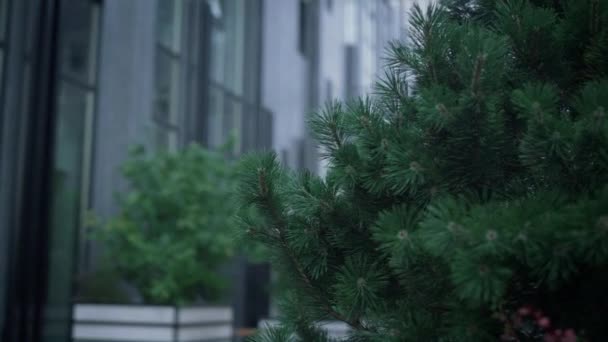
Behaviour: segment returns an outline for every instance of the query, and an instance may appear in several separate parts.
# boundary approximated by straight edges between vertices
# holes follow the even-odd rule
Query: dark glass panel
[[[94,80],[96,62],[98,29],[98,18],[99,12],[98,5],[92,1],[82,0],[68,0],[62,2],[61,32],[60,35],[60,64],[62,75],[68,76],[86,84],[93,84]]]
[[[93,109],[93,93],[65,82],[60,82],[55,132],[54,160],[52,171],[52,188],[48,268],[49,273],[46,306],[44,310],[44,321],[43,338],[44,342],[68,341],[70,336],[72,286],[74,274],[75,256],[75,243],[81,221],[82,177],[84,154],[89,152],[84,150],[86,126]]]

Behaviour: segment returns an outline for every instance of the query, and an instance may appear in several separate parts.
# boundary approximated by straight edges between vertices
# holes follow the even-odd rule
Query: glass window
[[[8,256],[7,253],[8,227],[0,221],[0,335],[3,331],[4,317],[5,297],[6,291],[7,261]],[[7,4],[7,0],[0,0],[0,89],[2,89],[4,74],[5,35],[6,31]],[[2,140],[3,118],[2,113],[0,111],[0,147]],[[4,219],[0,214],[0,220]]]
[[[90,1],[73,1],[68,1],[69,6],[63,6],[62,12],[61,28],[62,33],[60,51],[60,65],[62,73],[67,77],[72,77],[82,82],[89,84],[94,81],[96,60],[97,32],[97,22],[98,14],[96,10],[92,10],[93,6]]]
[[[0,41],[4,42],[7,29],[6,24],[7,26],[7,20],[8,0],[0,0]]]
[[[4,61],[6,41],[6,33],[7,29],[6,27],[8,20],[7,21],[8,0],[0,0],[0,90],[3,84],[4,74]],[[2,121],[0,116],[0,130],[2,126]]]
[[[181,43],[182,11],[183,2],[180,0],[158,0],[158,12],[157,16],[158,24],[158,42],[168,49],[174,52],[179,52]]]
[[[358,30],[357,5],[356,0],[345,0],[344,8],[345,24],[344,28],[345,42],[347,44],[355,44],[358,40]]]
[[[179,79],[179,61],[160,50],[157,55],[155,68],[156,75],[155,90],[156,94],[155,101],[155,119],[160,121],[163,123],[172,125],[176,124],[177,100],[178,99],[177,86]]]
[[[225,99],[222,133],[223,141],[219,142],[222,144],[226,143],[231,134],[239,134],[242,130],[242,125],[243,103],[242,98],[236,96],[232,94],[225,94],[224,101]],[[235,143],[231,152],[235,155],[238,155],[241,151],[239,143]]]
[[[245,37],[246,33],[245,22],[246,2],[239,0],[210,1],[210,11],[213,17],[211,32],[210,67],[210,81],[207,112],[207,141],[211,147],[216,147],[225,143],[232,132],[241,133],[243,116],[248,112],[244,106],[243,101],[245,70]],[[240,144],[235,144],[234,154],[239,153]]]
[[[210,73],[212,81],[218,84],[224,84],[224,72],[226,69],[225,64],[224,53],[226,44],[226,40],[225,33],[222,29],[218,29],[218,27],[214,27],[211,34],[211,49],[210,54],[211,64]]]
[[[245,51],[245,41],[244,37],[245,31],[245,1],[235,0],[225,1],[225,24],[224,29],[226,36],[226,42],[224,54],[225,64],[225,78],[223,83],[229,91],[237,95],[243,95],[243,74]]]
[[[223,142],[222,130],[223,122],[222,118],[224,111],[224,93],[222,89],[212,85],[209,89],[209,108],[208,113],[209,119],[208,140],[210,147],[215,147],[220,146]]]
[[[47,295],[47,307],[45,311],[46,324],[44,332],[46,337],[51,341],[59,336],[68,336],[70,318],[71,288],[74,272],[75,238],[81,225],[82,197],[84,191],[83,174],[85,155],[91,152],[85,151],[87,126],[93,113],[93,93],[64,81],[60,85],[56,123],[53,172],[52,179],[51,228],[49,264],[49,285]]]
[[[77,238],[80,234],[84,213],[88,205],[88,181],[92,146],[92,129],[95,95],[96,47],[98,43],[98,22],[99,10],[97,0],[67,0],[62,3],[60,18],[59,49],[60,53],[58,62],[60,69],[57,87],[57,103],[55,119],[54,144],[49,241],[48,272],[48,285],[43,320],[43,342],[70,340],[71,319],[72,287],[75,274]]]
[[[298,47],[301,54],[305,56],[307,55],[307,49],[308,41],[307,43],[309,32],[308,17],[308,13],[310,5],[308,0],[300,0],[299,2],[298,37]]]
[[[182,58],[181,53],[181,37],[183,22],[183,0],[159,0],[157,10],[157,45],[155,65],[155,88],[153,120],[155,124],[154,140],[157,148],[162,149],[173,150],[177,148],[179,128],[180,94],[179,90]]]

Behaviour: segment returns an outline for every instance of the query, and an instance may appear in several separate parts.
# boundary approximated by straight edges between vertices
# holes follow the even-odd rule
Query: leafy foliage
[[[282,168],[272,153],[247,157],[242,164],[240,195],[244,203],[256,210],[257,226],[245,228],[251,237],[268,245],[279,272],[291,279],[290,304],[283,311],[283,329],[291,329],[290,339],[309,341],[299,329],[322,319],[343,320],[353,328],[351,341],[494,341],[498,339],[524,341],[565,336],[559,329],[568,329],[568,336],[601,341],[608,333],[606,326],[597,319],[597,313],[608,311],[605,289],[608,285],[608,140],[608,59],[601,57],[608,47],[608,4],[604,1],[554,0],[445,0],[442,5],[412,8],[409,42],[392,43],[385,77],[378,82],[376,96],[343,104],[333,102],[308,122],[329,163],[326,179],[320,179],[305,172],[294,173]],[[542,308],[551,316],[551,322],[535,322],[532,336],[507,319],[524,304]]]
[[[95,232],[95,236],[103,242],[104,251],[113,266],[140,291],[147,303],[160,304],[185,304],[198,299],[201,294],[208,300],[217,298],[226,283],[217,268],[234,253],[234,225],[231,217],[237,211],[232,196],[235,185],[233,169],[221,153],[204,150],[195,144],[177,153],[163,153],[149,158],[140,147],[132,151],[131,158],[123,167],[124,174],[130,185],[129,191],[120,198],[120,213]]]

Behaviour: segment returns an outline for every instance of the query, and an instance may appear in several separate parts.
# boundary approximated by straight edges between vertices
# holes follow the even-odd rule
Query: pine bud
[[[472,79],[471,84],[471,89],[474,96],[478,96],[480,94],[478,94],[480,83],[481,77],[487,58],[487,54],[483,53],[478,56],[476,60]]]
[[[480,265],[479,268],[479,273],[481,276],[485,276],[489,271],[489,270],[488,266],[484,265]]]
[[[447,226],[447,230],[452,233],[455,233],[461,230],[462,227],[458,224],[454,222],[450,221]]]
[[[408,234],[407,230],[400,230],[397,235],[398,239],[400,240],[404,240],[408,238]]]
[[[410,163],[410,170],[414,171],[414,172],[418,173],[423,171],[423,168],[418,162],[414,161]]]
[[[360,119],[361,124],[365,127],[367,128],[369,125],[369,119],[365,116],[361,116]]]
[[[388,150],[388,140],[385,138],[384,137],[381,141],[381,145],[383,150],[386,151]]]
[[[605,116],[605,111],[604,107],[600,106],[593,112],[593,115],[598,121],[604,118]]]
[[[488,230],[486,234],[486,238],[488,241],[492,241],[496,240],[498,236],[496,231],[494,230]]]
[[[532,113],[536,115],[538,122],[542,124],[544,121],[544,117],[543,112],[541,106],[539,102],[536,101],[532,103]]]
[[[449,117],[449,112],[444,104],[440,103],[441,104],[437,104],[435,108],[440,113],[443,118],[445,118]]]
[[[357,281],[357,285],[360,289],[361,288],[366,286],[366,280],[364,278],[360,277],[360,279],[359,277]]]
[[[604,215],[599,218],[596,224],[596,226],[599,230],[603,232],[608,233],[608,215]]]
[[[260,167],[257,169],[258,173],[258,180],[259,184],[260,192],[262,195],[266,195],[268,192],[268,188],[266,183],[265,174],[265,169],[261,167]]]

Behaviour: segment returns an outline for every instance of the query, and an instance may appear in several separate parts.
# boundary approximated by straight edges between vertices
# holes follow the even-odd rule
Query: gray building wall
[[[329,8],[328,0],[323,0],[320,9],[320,32],[319,43],[320,65],[319,69],[320,75],[320,83],[316,90],[317,90],[322,103],[332,99],[343,99],[345,94],[345,52],[343,47],[345,43],[345,13],[344,9],[345,5],[345,1],[341,0],[333,0],[333,4]]]
[[[299,25],[298,21],[299,11],[299,0],[266,0],[264,4],[263,15],[264,20],[262,34],[262,68],[263,72],[262,81],[262,104],[274,113],[273,148],[288,159],[283,162],[292,167],[297,167],[299,163],[298,159],[300,144],[306,135],[305,124],[305,114],[310,110],[309,99],[309,80],[311,68],[311,61],[300,53],[298,46]]]
[[[152,105],[154,78],[154,66],[156,27],[156,7],[148,0],[105,0],[101,25],[101,45],[99,59],[99,74],[96,121],[94,126],[95,134],[92,175],[91,208],[97,215],[108,216],[116,211],[115,193],[125,189],[126,185],[120,170],[122,163],[127,159],[129,147],[138,144],[150,145]]]
[[[313,55],[304,56],[299,52],[298,45],[300,0],[266,0],[264,7],[263,40],[263,104],[274,113],[273,146],[287,166],[298,168],[304,166],[323,175],[325,168],[322,161],[318,160],[315,145],[309,137],[305,123],[306,115],[331,99],[344,100],[369,93],[384,64],[383,58],[388,41],[400,38],[405,26],[405,11],[410,0],[311,0],[307,2],[313,7],[312,40]]]

